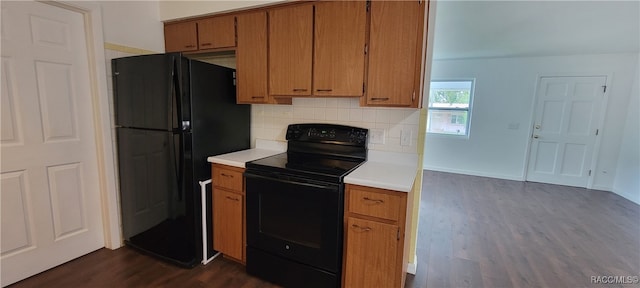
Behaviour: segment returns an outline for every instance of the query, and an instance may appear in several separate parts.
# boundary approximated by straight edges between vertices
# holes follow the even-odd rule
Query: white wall
[[[621,128],[625,125],[630,92],[638,60],[638,53],[629,54],[611,54],[481,59],[453,60],[434,60],[432,67],[432,79],[476,78],[475,91],[469,139],[464,139],[426,135],[424,166],[427,169],[516,180],[524,180],[530,129],[532,124],[533,102],[537,78],[542,75],[611,75],[608,91],[608,104],[605,123],[601,130],[601,145],[598,157],[593,189],[611,190],[613,186],[623,132]],[[510,124],[520,126],[516,129],[509,129]]]
[[[161,0],[159,6],[159,14],[162,21],[172,20],[190,17],[200,15],[205,15],[225,11],[237,10],[242,8],[255,7],[271,4],[274,2],[285,2],[281,0],[271,0],[251,1],[247,0],[225,1],[218,0],[208,1],[173,0],[167,1]]]
[[[629,101],[626,123],[623,130],[622,142],[618,159],[618,166],[617,166],[613,191],[614,192],[636,203],[640,204],[640,86],[640,65],[636,64],[636,74]]]
[[[130,47],[152,51],[160,53],[164,51],[164,35],[163,24],[159,17],[159,2],[155,1],[98,1],[97,3],[101,6],[102,10],[104,41],[110,43]]]

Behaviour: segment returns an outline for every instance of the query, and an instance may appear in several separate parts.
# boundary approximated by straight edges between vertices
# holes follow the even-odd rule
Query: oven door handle
[[[256,178],[274,181],[281,183],[295,185],[302,185],[311,187],[315,188],[333,190],[338,190],[339,188],[337,184],[326,184],[314,183],[311,181],[306,179],[286,176],[288,179],[283,179],[277,177],[271,177],[253,174],[245,173],[245,178]],[[288,180],[290,179],[294,179],[296,181]]]

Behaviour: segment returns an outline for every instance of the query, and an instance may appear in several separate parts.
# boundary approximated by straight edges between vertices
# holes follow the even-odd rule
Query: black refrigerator
[[[250,147],[250,105],[236,105],[235,90],[235,70],[186,58],[178,53],[170,53],[128,57],[113,59],[112,64],[115,116],[117,140],[121,211],[123,235],[126,245],[183,267],[193,267],[202,260],[202,212],[211,215],[210,187],[206,199],[201,199],[199,182],[211,178],[211,169],[206,157],[246,149]],[[212,239],[212,222],[209,215],[208,226],[208,239]],[[213,240],[208,240],[209,258],[213,253]],[[201,201],[206,201],[208,211],[201,211]]]

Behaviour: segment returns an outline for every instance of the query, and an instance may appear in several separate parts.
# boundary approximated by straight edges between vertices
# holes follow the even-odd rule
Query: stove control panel
[[[367,141],[368,129],[334,124],[308,124],[292,124],[288,126],[286,137],[286,140],[292,140],[304,142],[330,142],[350,145],[365,146]]]

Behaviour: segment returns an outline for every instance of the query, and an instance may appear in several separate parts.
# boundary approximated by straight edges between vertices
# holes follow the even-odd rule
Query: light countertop
[[[281,142],[256,139],[256,148],[248,149],[235,152],[207,157],[208,162],[227,165],[235,167],[244,168],[246,163],[255,160],[286,152],[286,144]]]
[[[345,183],[372,187],[398,191],[403,192],[411,192],[417,171],[418,163],[418,154],[412,154],[376,151],[369,150],[368,161],[359,167],[344,178]]]
[[[368,161],[363,164],[344,178],[345,183],[398,191],[403,192],[411,192],[417,171],[418,163],[418,154],[388,152],[368,150]],[[286,152],[286,143],[275,141],[256,139],[256,148],[208,157],[207,160],[212,163],[217,163],[242,168],[246,168],[246,163],[255,160]]]

